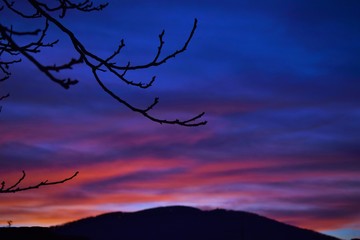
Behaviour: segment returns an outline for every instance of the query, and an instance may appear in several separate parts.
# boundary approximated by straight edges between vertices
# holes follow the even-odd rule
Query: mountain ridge
[[[90,217],[59,225],[46,228],[47,234],[53,234],[64,238],[52,238],[50,239],[83,240],[140,240],[144,239],[149,240],[185,240],[199,239],[214,240],[262,240],[266,239],[287,240],[340,240],[337,238],[329,236],[310,230],[300,228],[252,213],[247,212],[221,209],[207,210],[201,210],[193,207],[181,206],[170,206],[166,207],[159,207],[133,212],[115,212],[105,213],[94,217]],[[17,240],[17,238],[3,238],[2,233],[4,229],[0,229],[0,239]],[[38,237],[36,239],[42,239]]]

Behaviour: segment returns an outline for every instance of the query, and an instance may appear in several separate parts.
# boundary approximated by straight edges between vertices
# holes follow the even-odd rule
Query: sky
[[[1,85],[0,94],[10,93],[10,97],[1,102],[0,125],[0,180],[10,184],[16,182],[24,169],[27,174],[22,186],[34,184],[44,180],[55,181],[71,176],[76,171],[80,172],[76,178],[64,184],[0,196],[0,226],[6,226],[9,219],[17,226],[32,225],[49,226],[112,211],[135,211],[157,206],[186,205],[205,209],[222,208],[254,212],[280,221],[347,239],[360,236],[360,65],[360,2],[355,0],[291,0],[155,1],[109,1],[109,6],[102,11],[89,13],[69,12],[61,22],[74,32],[89,50],[102,57],[110,56],[123,38],[126,45],[116,60],[119,64],[133,63],[138,64],[150,62],[156,53],[161,31],[165,29],[163,55],[169,54],[182,46],[191,30],[195,18],[199,21],[195,34],[186,51],[158,67],[128,74],[133,81],[148,82],[154,74],[157,78],[151,88],[145,90],[130,86],[107,74],[103,76],[106,85],[128,101],[139,107],[146,107],[158,96],[160,102],[151,113],[161,119],[186,119],[206,111],[202,119],[208,121],[207,125],[193,128],[154,123],[115,101],[101,89],[86,66],[79,66],[58,76],[79,78],[79,83],[67,90],[51,81],[24,58],[21,63],[11,66],[12,77]],[[60,41],[53,49],[46,49],[37,56],[45,64],[59,64],[75,55],[68,38],[51,26],[47,39]],[[1,24],[20,29],[31,29],[41,26],[41,22],[20,19],[4,10],[0,18]],[[15,6],[29,11],[28,6],[23,2]]]

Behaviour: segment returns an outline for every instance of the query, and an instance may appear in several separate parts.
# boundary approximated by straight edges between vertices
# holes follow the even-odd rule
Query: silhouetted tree
[[[11,227],[13,222],[12,220],[8,220],[7,223],[8,223],[8,227]]]
[[[92,1],[86,0],[80,2],[76,2],[69,0],[47,1],[30,0],[26,1],[33,12],[28,13],[30,9],[22,10],[16,6],[16,1],[3,0],[3,6],[0,6],[0,11],[9,10],[19,17],[30,21],[39,19],[43,21],[44,27],[33,30],[25,31],[19,31],[13,28],[10,23],[4,24],[1,20],[0,25],[0,56],[7,54],[7,55],[26,58],[52,81],[67,89],[78,83],[78,80],[70,77],[64,79],[57,76],[59,72],[66,70],[71,69],[76,65],[82,65],[87,67],[103,91],[104,91],[119,103],[124,105],[133,111],[138,113],[152,121],[162,124],[175,124],[185,126],[197,126],[206,124],[206,121],[198,121],[205,113],[201,113],[191,118],[183,120],[174,119],[174,120],[161,119],[150,114],[150,112],[158,103],[160,99],[156,98],[146,107],[140,108],[127,101],[110,89],[104,82],[98,73],[107,72],[114,78],[120,80],[125,84],[144,89],[151,87],[155,80],[155,76],[146,83],[133,81],[128,79],[126,74],[129,72],[152,68],[164,64],[170,59],[175,57],[186,50],[193,36],[197,26],[197,20],[195,19],[192,29],[187,39],[181,48],[165,56],[161,55],[164,44],[164,30],[159,36],[159,44],[154,58],[145,64],[137,65],[133,65],[130,61],[125,65],[118,64],[114,60],[125,46],[124,40],[121,40],[114,52],[107,57],[101,57],[94,53],[86,47],[68,27],[63,24],[61,20],[65,17],[68,11],[75,10],[85,12],[100,11],[106,7],[108,3],[98,5],[94,6]],[[40,62],[36,55],[44,48],[57,46],[58,40],[50,42],[45,42],[46,35],[50,25],[59,30],[65,37],[69,38],[75,51],[76,55],[65,63],[48,65]],[[20,58],[7,62],[0,62],[2,71],[7,79],[11,75],[7,65],[21,62]],[[26,43],[20,43],[19,39],[29,38],[33,36],[33,40]],[[24,4],[23,0],[20,4]]]

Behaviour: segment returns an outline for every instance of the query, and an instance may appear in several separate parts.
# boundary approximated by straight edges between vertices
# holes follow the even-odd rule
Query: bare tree
[[[12,220],[8,220],[7,222],[8,224],[9,229],[12,225],[13,221]]]
[[[8,10],[12,12],[20,18],[30,21],[39,19],[43,21],[44,27],[28,31],[18,31],[11,26],[5,24],[0,21],[0,56],[5,53],[11,56],[18,56],[25,57],[52,81],[64,88],[67,89],[78,83],[78,80],[70,77],[63,79],[57,76],[62,71],[71,69],[76,65],[83,65],[87,67],[100,87],[105,92],[119,103],[153,121],[162,124],[173,124],[185,126],[197,126],[204,125],[208,122],[199,120],[204,114],[204,112],[188,119],[182,120],[175,119],[171,120],[164,119],[153,116],[150,112],[159,103],[159,98],[155,98],[147,107],[138,107],[118,95],[105,84],[99,73],[104,72],[109,73],[111,77],[120,80],[124,83],[131,86],[145,89],[151,87],[155,80],[155,76],[150,80],[144,83],[140,81],[134,81],[127,78],[127,73],[133,71],[137,71],[151,68],[165,64],[168,60],[173,58],[186,50],[194,34],[197,27],[197,21],[195,18],[194,23],[189,35],[183,45],[177,50],[166,56],[162,56],[162,52],[164,45],[164,31],[158,36],[159,42],[157,50],[154,57],[148,62],[140,65],[134,65],[129,61],[126,65],[121,65],[115,62],[115,58],[118,57],[121,51],[126,46],[123,39],[113,53],[106,57],[100,57],[87,48],[68,27],[63,24],[61,20],[65,17],[68,11],[74,10],[84,12],[100,11],[106,7],[108,3],[98,5],[94,6],[92,1],[86,0],[80,2],[76,2],[69,0],[48,1],[28,0],[27,2],[33,11],[29,13],[17,8],[15,1],[2,0],[3,4],[0,8],[0,11]],[[71,41],[74,51],[76,55],[67,61],[60,64],[54,64],[50,65],[40,62],[36,55],[44,48],[51,47],[55,47],[59,40],[45,42],[47,32],[50,26],[55,28]],[[0,62],[1,69],[7,79],[11,74],[5,67],[10,63]],[[23,39],[33,36],[33,40],[25,44],[20,44],[19,38]],[[11,60],[12,64],[19,62],[21,59]]]
[[[182,120],[175,119],[173,120],[161,119],[150,114],[150,111],[159,103],[159,98],[155,98],[148,106],[141,108],[134,105],[124,99],[109,88],[108,88],[98,73],[105,72],[110,73],[113,78],[121,80],[124,83],[131,86],[144,89],[151,87],[155,80],[155,76],[146,83],[140,81],[136,82],[128,79],[126,75],[129,72],[147,69],[162,65],[186,50],[194,34],[197,27],[197,21],[195,18],[194,23],[189,35],[183,45],[177,50],[166,56],[162,56],[162,52],[164,44],[164,31],[158,36],[159,40],[159,44],[154,57],[149,62],[139,65],[133,65],[130,61],[125,65],[120,65],[115,62],[115,58],[119,56],[121,51],[126,46],[123,39],[113,53],[104,58],[97,55],[85,47],[85,44],[79,40],[71,30],[63,24],[61,20],[66,16],[67,12],[72,10],[84,12],[100,11],[106,7],[108,3],[98,5],[94,6],[92,1],[86,0],[81,2],[77,2],[70,0],[47,1],[27,0],[28,7],[31,7],[32,13],[18,8],[15,1],[2,0],[2,6],[0,3],[0,13],[5,10],[10,11],[15,14],[18,18],[28,21],[32,21],[39,20],[43,21],[44,27],[25,31],[14,29],[11,23],[6,23],[0,18],[0,83],[10,78],[11,74],[11,65],[19,63],[25,58],[37,67],[39,71],[46,75],[49,79],[67,90],[78,83],[78,80],[70,77],[63,79],[58,76],[60,72],[73,69],[76,65],[83,65],[87,67],[100,87],[105,92],[119,103],[124,105],[131,110],[138,113],[152,121],[162,124],[174,124],[184,126],[196,126],[205,125],[207,121],[200,121],[204,114],[204,112],[188,119]],[[50,26],[55,28],[71,41],[74,51],[77,54],[67,61],[62,63],[49,65],[41,62],[37,55],[42,49],[56,47],[59,40],[46,42],[47,33]],[[0,193],[11,193],[33,189],[49,185],[61,184],[72,179],[77,176],[78,172],[74,173],[71,177],[58,181],[50,182],[46,180],[34,185],[23,187],[19,187],[20,183],[27,177],[24,170],[23,174],[16,183],[8,187],[5,186],[5,181],[1,182]],[[0,95],[0,101],[8,97],[10,94]],[[24,44],[24,39],[32,39]],[[24,0],[19,2],[24,5]]]

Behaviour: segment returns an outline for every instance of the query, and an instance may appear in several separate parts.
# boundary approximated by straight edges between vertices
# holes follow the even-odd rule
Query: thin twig
[[[36,189],[43,186],[55,185],[64,183],[70,180],[71,180],[77,176],[79,172],[78,171],[76,172],[71,176],[67,178],[57,181],[50,182],[47,180],[39,182],[38,184],[32,185],[25,187],[18,187],[21,182],[25,179],[26,175],[25,171],[22,171],[22,175],[15,184],[7,188],[5,186],[5,182],[4,180],[1,184],[0,193],[12,193],[29,190],[32,189]]]

